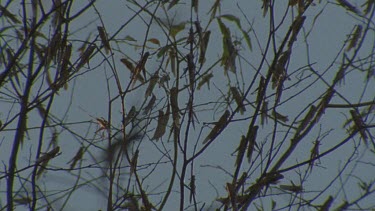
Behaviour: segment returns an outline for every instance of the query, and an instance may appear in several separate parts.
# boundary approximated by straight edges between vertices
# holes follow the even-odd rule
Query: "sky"
[[[162,61],[157,55],[158,49],[167,43],[164,33],[158,25],[152,24],[149,33],[146,24],[150,19],[149,15],[142,13],[126,24],[116,37],[124,41],[112,42],[113,56],[99,55],[81,70],[82,74],[70,82],[68,90],[59,92],[55,99],[51,113],[67,122],[76,123],[69,126],[69,130],[58,129],[61,154],[49,164],[54,167],[69,166],[67,162],[71,159],[82,144],[87,147],[90,143],[83,139],[96,142],[84,156],[83,166],[93,164],[93,158],[101,161],[106,144],[101,139],[101,131],[97,132],[98,128],[95,118],[107,118],[110,108],[112,113],[112,124],[117,126],[121,125],[121,105],[119,100],[114,100],[111,108],[108,99],[117,95],[116,84],[110,68],[117,69],[122,86],[126,86],[130,80],[130,74],[119,60],[126,57],[136,61],[140,59],[142,51],[135,43],[142,43],[148,33],[147,39],[154,38],[160,40],[160,46],[148,42],[150,57],[147,63],[147,71],[154,73]],[[293,47],[291,60],[288,69],[291,79],[285,83],[285,87],[292,87],[283,92],[283,99],[291,99],[283,103],[278,112],[288,115],[290,121],[297,117],[304,108],[324,92],[328,87],[321,82],[315,83],[316,76],[303,68],[310,63],[330,83],[334,77],[340,61],[336,57],[353,28],[354,24],[359,23],[348,11],[331,2],[324,1],[310,9],[306,14],[305,26]],[[209,88],[205,86],[197,92],[195,100],[199,108],[199,122],[189,136],[189,146],[189,154],[202,147],[201,142],[210,130],[203,124],[218,120],[225,110],[214,104],[220,96],[220,92],[226,92],[229,76],[231,85],[238,85],[242,88],[247,87],[261,61],[262,50],[268,37],[269,23],[268,15],[263,18],[262,1],[222,1],[221,14],[231,14],[240,18],[241,25],[245,30],[254,29],[249,32],[253,48],[250,52],[243,39],[239,48],[242,60],[235,65],[243,71],[238,80],[230,71],[227,76],[219,65],[210,70],[214,75]],[[225,183],[231,181],[231,176],[223,170],[232,170],[236,153],[234,153],[242,135],[246,135],[249,119],[252,114],[252,107],[247,105],[245,115],[235,114],[234,120],[243,120],[232,123],[206,151],[203,155],[198,157],[194,163],[198,198],[200,202],[205,202],[206,210],[213,203],[212,209],[218,204],[214,200],[225,193]],[[75,179],[80,172],[76,171],[65,173],[50,171],[42,177],[44,184],[41,188],[50,191],[52,200],[55,195],[66,194],[73,188],[79,188],[71,197],[64,210],[106,210],[106,197],[99,193],[107,182],[102,179],[96,179],[89,185],[83,185],[86,181],[103,175],[100,170],[92,168],[83,168],[78,186]],[[107,34],[111,36],[134,15],[138,8],[127,1],[99,1],[95,3],[96,11],[92,8],[71,25],[71,40],[93,40],[97,34],[97,27],[104,24]],[[155,170],[147,166],[139,172],[145,179],[145,186],[150,193],[156,194],[164,191],[167,186],[172,167],[167,157],[172,155],[173,145],[165,136],[157,142],[145,139],[152,137],[153,131],[141,141],[135,144],[140,149],[139,166],[159,161],[161,163]],[[347,109],[328,109],[320,124],[297,150],[295,154],[283,164],[282,169],[309,158],[314,140],[321,138],[321,151],[328,150],[348,135],[342,129],[343,122],[350,117]],[[345,145],[327,157],[320,160],[320,170],[314,171],[304,184],[309,191],[304,195],[313,197],[325,187],[345,164],[354,147],[358,147],[359,137],[353,143]],[[320,197],[314,204],[322,203],[330,193],[342,197],[346,194],[352,198],[358,195],[358,191],[340,191],[340,182],[344,181],[350,173],[369,179],[375,173],[374,169],[360,164],[374,157],[362,144],[352,158],[357,160],[348,166],[344,175],[334,183],[332,188],[323,192],[324,197]],[[337,90],[353,103],[360,102],[360,96],[364,86],[364,75],[354,71],[349,74],[344,86],[340,86]],[[208,27],[211,32],[205,66],[201,69],[207,69],[220,57],[222,36],[218,24],[213,22]],[[167,11],[159,10],[154,14],[166,22],[165,11],[176,24],[190,19],[190,4],[182,3]],[[275,6],[275,19],[282,24],[275,41],[278,46],[289,26],[282,23],[291,21],[290,13],[283,18],[287,6],[284,2]],[[125,101],[126,111],[133,106],[140,107],[145,101],[146,85],[128,94]],[[0,156],[3,163],[8,164],[8,151],[11,147],[13,131],[0,132],[1,145]],[[204,27],[210,19],[208,13],[214,1],[200,2],[199,19]],[[266,145],[270,143],[273,124],[261,126],[257,141]],[[291,137],[284,128],[280,127],[275,141],[281,150],[285,150]],[[28,130],[28,141],[22,150],[34,152],[39,130]],[[174,210],[179,203],[178,185],[176,185],[164,210]],[[284,173],[284,178],[279,184],[290,185],[292,181],[298,183],[301,172],[295,171]],[[269,191],[273,194],[280,194],[277,200],[280,205],[290,203],[290,194],[282,194],[281,190],[275,188]],[[160,102],[160,109],[165,103],[165,94],[162,88],[157,85],[154,92]],[[19,168],[29,165],[34,159],[28,154],[19,156]],[[359,57],[365,58],[371,49],[374,32],[367,37],[368,47],[363,50]],[[29,118],[29,127],[40,125],[40,118],[35,111]],[[1,102],[1,118],[6,118],[6,114],[12,108],[10,103]],[[260,74],[265,75],[273,58],[270,52]],[[235,25],[227,21],[233,37],[242,37]],[[342,188],[357,190],[357,180],[351,180]],[[256,84],[248,96],[248,101],[254,101],[256,97]],[[251,171],[257,177],[261,167],[257,161]],[[185,92],[180,98],[179,105],[186,105],[188,97]],[[78,12],[82,2],[75,2],[71,13]],[[307,77],[299,86],[291,86],[300,77]],[[363,98],[373,100],[373,91],[369,90]],[[6,203],[4,191],[0,194],[1,207]],[[5,191],[6,183],[3,178],[0,182],[0,189]],[[188,26],[177,37],[187,36]],[[56,211],[61,208],[62,202],[58,201],[55,206]],[[332,103],[344,103],[337,96]],[[150,124],[150,130],[156,127],[156,120]],[[335,200],[334,208],[340,204],[341,200]],[[51,134],[46,132],[45,139],[51,139]],[[174,86],[174,81],[170,80],[167,85]],[[25,210],[25,207],[18,206],[16,210]],[[303,94],[293,97],[298,90]],[[76,41],[73,49],[80,48]],[[129,37],[136,39],[136,42],[129,41]],[[368,89],[374,88],[373,80]],[[17,11],[17,4],[13,4],[13,9]],[[190,181],[189,172],[185,182]],[[49,1],[43,1],[47,8]],[[241,10],[245,13],[247,21],[242,14]],[[13,115],[18,110],[12,110]],[[156,111],[152,116],[157,117]],[[244,167],[241,172],[248,169]]]

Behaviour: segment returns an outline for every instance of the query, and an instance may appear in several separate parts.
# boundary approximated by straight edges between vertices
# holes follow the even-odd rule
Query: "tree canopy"
[[[71,209],[94,210],[282,210],[290,209],[319,210],[375,209],[374,197],[375,149],[374,132],[375,106],[375,26],[374,21],[375,1],[326,0],[198,1],[161,0],[89,1],[57,0],[52,1],[34,0],[29,1],[9,0],[0,4],[0,153],[3,168],[0,172],[0,209],[59,210]]]

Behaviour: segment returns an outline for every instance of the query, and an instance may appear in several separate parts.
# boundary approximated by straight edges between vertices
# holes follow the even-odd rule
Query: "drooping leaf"
[[[239,108],[240,113],[243,114],[246,109],[243,103],[241,94],[240,93],[236,87],[230,87],[230,90],[234,99],[236,103]]]
[[[152,95],[152,96],[148,104],[147,105],[144,109],[144,114],[148,114],[151,110],[153,107],[155,103],[156,99],[155,95]]]
[[[218,122],[217,121],[214,127],[204,140],[203,143],[204,144],[212,140],[217,136],[221,129],[225,127],[227,123],[227,120],[230,115],[230,111],[228,110],[226,110],[220,118]]]
[[[200,43],[200,48],[199,63],[202,64],[205,62],[205,56],[209,40],[211,32],[212,31],[206,31],[203,36],[203,38]]]
[[[83,67],[86,63],[89,63],[90,57],[91,55],[94,51],[96,47],[94,45],[90,45],[84,52],[81,56],[80,61],[77,66],[77,71]]]
[[[111,48],[110,49],[110,45],[108,40],[107,35],[104,28],[100,26],[97,27],[99,34],[99,35],[102,41],[102,43],[105,49],[106,53],[107,54],[108,54]]]
[[[213,76],[213,74],[211,73],[204,75],[199,83],[197,87],[198,90],[200,90],[203,85],[207,83],[208,89],[210,89],[210,80]]]
[[[68,163],[68,164],[71,163],[70,168],[71,169],[73,169],[79,160],[80,161],[82,159],[85,147],[84,149],[84,147],[80,147],[78,151],[77,151],[75,155]]]
[[[263,127],[265,122],[266,124],[268,120],[268,113],[267,115],[268,107],[268,101],[263,100],[261,111],[261,124]]]
[[[145,97],[151,96],[152,93],[155,86],[159,80],[159,77],[158,72],[155,72],[151,78],[148,86],[145,93]]]
[[[168,124],[169,116],[170,112],[169,107],[169,105],[165,114],[164,113],[162,110],[159,110],[158,121],[156,129],[153,137],[152,140],[157,140],[161,138],[165,133],[167,124]]]
[[[179,114],[178,97],[178,88],[174,87],[170,90],[170,101],[172,110],[173,124],[178,130],[180,127],[180,118]]]
[[[143,71],[143,76],[146,77],[145,69],[145,65],[148,58],[150,54],[148,53],[150,52],[145,52],[143,56],[142,56],[140,60],[137,64],[137,65],[134,69],[133,76],[132,74],[133,87],[135,84],[136,80],[139,80],[140,72]],[[141,83],[144,83],[144,80],[141,80]]]
[[[252,127],[249,127],[247,135],[246,134],[248,141],[249,139],[249,143],[247,151],[247,158],[249,163],[251,162],[252,156],[255,149],[255,146],[258,146],[256,142],[257,134],[257,133],[259,126],[256,125]]]

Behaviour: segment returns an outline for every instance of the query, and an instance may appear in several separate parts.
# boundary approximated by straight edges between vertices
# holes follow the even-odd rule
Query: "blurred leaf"
[[[155,95],[152,95],[152,96],[148,104],[147,105],[144,109],[144,114],[148,114],[151,110],[153,107],[155,103],[156,99]]]
[[[330,195],[326,200],[323,205],[322,204],[319,210],[322,211],[329,211],[333,201],[333,197]]]
[[[175,6],[177,3],[178,5],[179,0],[172,0],[169,5],[168,8],[168,10]]]
[[[230,37],[230,32],[229,28],[227,28],[223,22],[222,22],[220,18],[217,18],[218,24],[221,32],[224,37]]]
[[[77,151],[75,155],[68,163],[68,164],[71,163],[70,168],[71,169],[73,169],[79,160],[81,160],[83,156],[84,151],[84,147],[80,147],[78,151]]]
[[[200,1],[196,0],[192,0],[192,5],[191,3],[193,10],[194,8],[195,13],[198,13],[198,2]]]
[[[214,127],[211,131],[203,141],[202,144],[205,144],[210,141],[214,139],[218,135],[219,135],[220,130],[226,126],[228,117],[230,116],[230,111],[228,110],[226,110],[220,118],[218,122],[216,122]]]
[[[178,106],[178,88],[174,87],[170,90],[170,100],[172,111],[173,122],[174,126],[178,129],[180,128],[180,119],[179,112],[180,110]]]
[[[23,196],[22,197],[16,198],[14,198],[14,202],[17,204],[22,205],[26,205],[31,203],[32,201],[33,200],[29,197]]]
[[[257,133],[259,126],[255,125],[255,126],[249,128],[247,133],[246,137],[249,141],[249,143],[247,153],[247,158],[249,163],[251,163],[251,159],[256,145],[257,146],[258,146],[256,142],[257,134]]]
[[[158,59],[159,58],[163,56],[164,56],[164,55],[167,51],[167,50],[171,48],[171,47],[172,46],[168,45],[166,46],[165,46],[159,49],[158,53],[157,54]]]
[[[246,109],[243,103],[241,94],[240,93],[236,87],[230,87],[231,92],[234,99],[236,103],[239,108],[240,113],[243,114]]]
[[[367,0],[367,2],[361,6],[364,7],[365,7],[363,13],[366,15],[369,13],[374,6],[375,5],[375,1],[371,0]]]
[[[272,113],[275,118],[280,121],[285,123],[286,122],[288,121],[288,116],[283,115],[277,112],[273,111]]]
[[[136,42],[137,40],[129,35],[128,35],[123,39],[129,41]]]
[[[107,35],[103,27],[99,26],[97,28],[99,32],[99,35],[102,41],[102,43],[105,49],[106,53],[107,54],[108,54],[110,50],[110,46],[109,42],[107,38]]]
[[[220,14],[221,9],[221,4],[220,6],[221,0],[216,0],[215,2],[210,9],[208,13],[212,12],[211,13],[210,20],[212,20],[216,15],[218,9]]]
[[[171,37],[175,38],[178,33],[185,29],[185,26],[186,22],[183,22],[177,25],[172,25],[170,29],[170,32],[169,33]]]
[[[159,79],[159,77],[158,72],[155,72],[151,78],[149,82],[149,84],[147,88],[145,93],[145,97],[151,96],[152,93],[154,88],[157,83]]]
[[[170,112],[169,107],[169,105],[165,114],[164,113],[162,110],[159,110],[158,121],[156,129],[153,137],[152,140],[157,140],[161,138],[165,133],[167,124],[168,124],[169,116]]]
[[[203,36],[203,38],[200,43],[200,48],[199,63],[202,64],[205,62],[205,56],[209,40],[211,32],[212,31],[206,31]]]
[[[133,73],[134,72],[134,68],[133,63],[126,59],[127,58],[122,58],[120,61]]]
[[[346,50],[346,51],[350,51],[352,48],[356,47],[357,43],[361,36],[362,32],[362,26],[360,25],[356,25],[356,28],[354,32],[351,36],[351,38],[348,46]]]
[[[356,110],[352,109],[354,110],[350,110],[351,115],[353,120],[355,124],[354,128],[356,129],[354,130],[358,130],[366,146],[368,145],[368,136],[366,135],[365,124],[363,120],[359,114],[358,114]]]
[[[38,164],[43,162],[47,162],[56,156],[59,152],[60,151],[60,147],[58,146],[56,147],[50,151],[39,157],[36,162]]]
[[[148,40],[147,41],[157,45],[160,46],[160,41],[159,40],[155,38],[152,38]]]
[[[261,111],[261,124],[263,127],[264,123],[267,123],[268,119],[268,113],[267,115],[268,107],[268,101],[263,100]]]
[[[299,193],[303,191],[303,190],[302,186],[298,185],[291,184],[293,185],[281,185],[279,186],[280,188],[281,189],[292,192],[297,193]]]
[[[339,5],[352,12],[356,14],[360,14],[359,10],[354,6],[351,4],[346,0],[336,0],[339,4]]]
[[[271,202],[271,209],[274,210],[275,210],[276,204],[276,203],[273,199]]]
[[[207,83],[208,88],[210,91],[210,80],[213,76],[213,74],[211,73],[204,75],[198,85],[197,89],[200,90],[203,85]]]
[[[90,58],[91,54],[93,53],[96,47],[94,45],[90,45],[84,52],[81,56],[80,61],[77,65],[77,71],[79,71],[83,66],[84,65],[87,63],[88,65]]]
[[[139,150],[137,149],[132,158],[130,162],[130,176],[136,171],[137,167],[138,160]]]

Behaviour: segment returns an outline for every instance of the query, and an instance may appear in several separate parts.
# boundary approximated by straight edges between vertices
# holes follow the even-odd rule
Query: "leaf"
[[[170,110],[169,112],[169,105],[165,114],[164,113],[162,110],[159,110],[158,121],[156,129],[153,137],[152,140],[157,140],[161,138],[165,133],[167,124],[168,124]]]
[[[237,147],[238,152],[235,164],[236,167],[240,167],[238,166],[240,165],[243,158],[244,153],[245,153],[247,142],[247,140],[245,136],[243,135],[242,134],[240,143],[238,147],[238,149]]]
[[[47,162],[51,159],[55,157],[59,152],[60,151],[60,147],[58,146],[56,147],[50,151],[46,153],[42,156],[37,159],[36,164],[42,163],[43,162]]]
[[[247,32],[243,30],[242,29],[242,33],[244,37],[248,47],[249,47],[249,50],[252,50],[252,46],[250,38]]]
[[[134,42],[138,41],[136,39],[129,35],[128,35],[123,39],[125,40]]]
[[[111,49],[110,46],[108,39],[107,40],[107,35],[103,27],[99,26],[97,28],[99,32],[99,35],[102,41],[102,43],[106,51],[106,54],[108,54]]]
[[[261,124],[263,127],[264,123],[267,123],[268,121],[268,113],[267,115],[268,107],[268,101],[266,101],[264,100],[262,104],[261,113]]]
[[[179,114],[178,99],[178,88],[174,87],[170,90],[170,100],[172,111],[173,122],[175,127],[179,129],[180,127],[180,118]]]
[[[136,171],[137,167],[138,160],[139,150],[137,149],[130,162],[130,176]]]
[[[200,48],[199,63],[202,64],[205,62],[205,56],[209,40],[211,32],[212,31],[206,31],[203,36],[203,38],[200,43]]]
[[[213,74],[211,73],[204,75],[198,85],[197,89],[200,90],[200,89],[203,85],[207,83],[208,88],[210,91],[210,80],[213,76]]]
[[[236,16],[228,14],[224,15],[219,16],[230,21],[235,22],[238,27],[241,28],[241,26],[239,18],[236,17]]]
[[[127,58],[122,58],[120,61],[133,73],[134,72],[134,68],[133,63],[126,59]]]
[[[78,151],[77,151],[75,155],[68,163],[68,164],[71,163],[70,168],[71,169],[73,169],[78,161],[82,159],[84,151],[84,147],[80,147]]]
[[[170,29],[169,34],[171,37],[175,38],[178,33],[185,29],[185,26],[186,22],[181,22],[181,23],[176,25],[172,25]]]
[[[281,121],[285,123],[286,122],[288,121],[288,116],[283,115],[275,111],[272,112],[273,115],[276,119]]]
[[[242,97],[240,93],[237,89],[236,87],[231,87],[230,89],[233,97],[236,103],[239,108],[240,113],[243,114],[246,109],[243,103]]]
[[[156,99],[155,95],[152,95],[152,96],[148,104],[147,105],[144,109],[144,114],[148,114],[151,110],[153,107],[155,103]]]
[[[220,14],[221,6],[221,0],[216,0],[215,2],[210,9],[208,13],[212,12],[211,13],[210,20],[212,20],[216,15],[218,9]]]
[[[281,189],[292,192],[297,193],[299,193],[303,191],[303,190],[302,186],[298,185],[291,184],[293,185],[281,185],[279,186],[280,188]]]
[[[169,56],[168,60],[169,59],[171,63],[171,69],[174,76],[176,76],[176,53],[174,49],[172,47],[169,51]]]
[[[217,121],[214,127],[204,140],[203,143],[204,144],[205,144],[209,141],[213,140],[217,136],[221,129],[223,129],[227,124],[227,120],[230,115],[230,111],[228,110],[226,110],[222,116],[220,118],[218,122]]]
[[[160,46],[160,41],[159,40],[155,38],[150,38],[152,39],[148,39],[147,41],[159,46]]]
[[[350,51],[352,48],[356,47],[358,41],[361,36],[362,32],[362,26],[360,25],[356,25],[356,28],[353,34],[351,35],[352,37],[350,40],[349,44],[346,50],[346,51]]]
[[[311,121],[315,114],[317,109],[314,105],[312,105],[309,110],[305,117],[299,125],[297,131],[299,131],[299,132],[306,128],[306,127],[310,121]]]
[[[90,45],[84,52],[81,56],[80,62],[78,63],[77,67],[77,71],[82,68],[84,64],[88,63],[91,55],[94,51],[96,47],[94,45]]]
[[[359,114],[358,114],[356,110],[352,109],[354,110],[350,110],[351,115],[353,120],[355,124],[355,130],[359,130],[359,132],[363,140],[367,147],[368,143],[368,139],[365,128],[365,124],[363,120]]]
[[[157,54],[158,59],[159,58],[163,56],[164,56],[164,55],[167,51],[170,47],[171,49],[171,47],[172,46],[168,45],[166,46],[165,46],[159,49],[158,53]]]
[[[223,22],[222,22],[220,18],[217,18],[217,19],[219,26],[221,32],[224,37],[230,37],[230,32],[229,28],[227,28]]]
[[[140,72],[143,71],[143,75],[144,77],[146,76],[145,69],[145,65],[148,58],[150,54],[148,53],[150,52],[146,52],[141,58],[137,65],[134,69],[134,71],[132,76],[133,86],[135,85],[136,79],[140,81],[142,84],[145,81],[143,77],[140,77]]]
[[[145,93],[145,97],[151,96],[152,93],[154,88],[157,83],[159,79],[159,77],[158,72],[155,72],[151,78],[148,86]]]
[[[332,203],[333,201],[333,197],[330,195],[326,200],[322,206],[321,204],[320,211],[329,211]]]
[[[247,157],[249,164],[251,161],[252,155],[254,151],[255,147],[256,146],[257,146],[256,142],[257,132],[259,127],[256,125],[257,126],[250,127],[247,134],[247,138],[249,141],[249,143],[247,153]]]
[[[351,4],[346,0],[336,0],[339,4],[341,6],[352,12],[356,14],[360,14],[359,10],[354,6]]]

